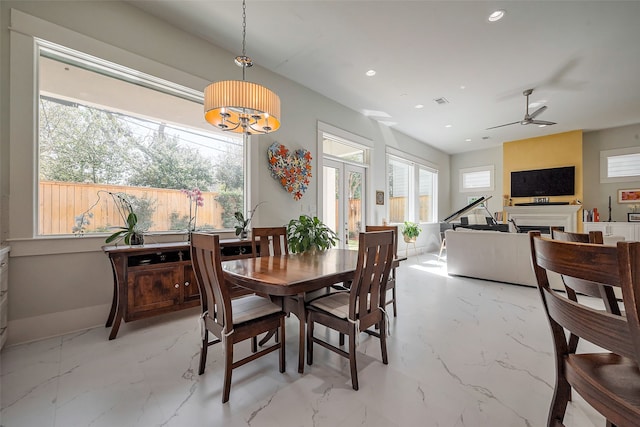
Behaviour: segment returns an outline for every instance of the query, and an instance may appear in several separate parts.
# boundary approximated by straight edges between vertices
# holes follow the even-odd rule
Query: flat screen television
[[[575,166],[569,166],[566,167],[519,171],[511,172],[511,197],[563,196],[575,194]]]

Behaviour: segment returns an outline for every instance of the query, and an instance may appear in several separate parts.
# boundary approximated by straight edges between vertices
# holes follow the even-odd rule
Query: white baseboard
[[[100,325],[104,326],[108,316],[111,306],[110,304],[93,306],[61,312],[52,313],[43,315],[9,321],[7,330],[8,334],[7,345],[10,346],[62,335],[95,327]]]

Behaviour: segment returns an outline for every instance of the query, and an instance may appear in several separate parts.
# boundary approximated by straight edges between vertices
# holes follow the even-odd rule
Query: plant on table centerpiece
[[[234,212],[234,217],[238,223],[235,226],[235,235],[240,237],[242,239],[246,239],[248,235],[248,228],[251,221],[255,212],[260,205],[265,202],[259,202],[253,209],[249,211],[247,217],[245,218],[242,212],[238,211]]]
[[[410,242],[415,242],[421,231],[421,229],[418,224],[410,221],[405,221],[403,226],[402,233],[404,237],[405,242],[409,243]]]
[[[316,217],[311,218],[309,215],[303,215],[296,219],[292,219],[287,226],[287,237],[289,249],[292,253],[299,253],[316,250],[323,251],[335,246],[339,239],[333,230],[332,230]]]

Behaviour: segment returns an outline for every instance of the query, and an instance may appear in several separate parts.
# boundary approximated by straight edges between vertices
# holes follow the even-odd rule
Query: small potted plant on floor
[[[334,246],[339,240],[335,232],[316,217],[311,218],[309,215],[303,215],[296,219],[292,219],[287,226],[287,237],[289,249],[292,253],[298,253],[318,251],[324,251]]]
[[[406,243],[415,243],[415,242],[421,231],[421,229],[418,224],[410,221],[405,221],[402,231],[403,236]]]

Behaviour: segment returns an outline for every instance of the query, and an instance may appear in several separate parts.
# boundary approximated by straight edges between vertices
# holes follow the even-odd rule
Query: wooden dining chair
[[[613,290],[610,286],[606,286],[593,282],[583,280],[568,276],[562,276],[562,278],[568,298],[573,301],[577,301],[577,293],[597,298],[601,298],[607,312],[617,315],[621,315],[617,300]],[[588,233],[580,233],[564,231],[564,227],[552,227],[550,229],[551,239],[568,242],[602,244],[604,243],[602,231],[592,231]],[[570,333],[568,342],[569,352],[576,353],[579,338],[576,334]]]
[[[548,416],[547,426],[564,426],[563,421],[572,388],[606,418],[608,426],[627,427],[637,427],[640,423],[640,242],[618,242],[617,247],[585,243],[564,242],[540,237],[540,232],[530,232],[532,261],[540,293],[553,338],[556,378],[553,397]],[[621,288],[626,316],[619,316],[592,308],[568,297],[549,286],[548,271],[565,276]],[[570,350],[564,329],[605,350],[594,353],[577,353]]]
[[[569,277],[563,279],[569,298],[575,301],[577,300],[576,291],[585,295],[602,299],[605,307],[606,311],[615,315],[622,315],[617,300],[612,288],[608,286],[603,286],[599,284]],[[602,231],[592,231],[588,233],[581,233],[567,232],[555,227],[551,227],[551,233],[552,239],[570,242],[601,244],[605,243],[604,242]]]
[[[396,269],[397,268],[393,267],[390,272],[388,281],[387,286],[387,291],[391,290],[391,299],[386,299],[386,304],[392,304],[394,313],[394,317],[397,317],[397,310],[396,287]],[[398,258],[397,252],[398,246],[398,226],[382,226],[368,225],[364,227],[366,232],[384,231],[388,231],[390,230],[394,231],[395,240],[394,241],[393,250],[394,258]]]
[[[221,262],[219,235],[193,233],[191,239],[191,257],[193,268],[200,291],[201,299],[202,343],[199,370],[200,375],[204,374],[208,346],[222,342],[224,357],[224,381],[222,399],[223,404],[229,400],[232,370],[269,353],[279,349],[279,372],[285,372],[285,314],[279,305],[273,303],[268,299],[253,295],[231,300],[228,285],[224,278]],[[279,328],[280,340],[273,345],[259,351],[255,351],[255,340],[258,335]],[[234,362],[233,353],[234,344],[248,339],[252,340],[252,354]],[[216,338],[210,341],[208,335],[210,331]]]
[[[252,251],[253,257],[276,256],[284,255],[288,253],[287,230],[285,226],[280,227],[256,227],[252,228]],[[259,345],[264,346],[274,335],[276,338],[276,342],[279,338],[277,329],[271,331],[260,340]],[[257,295],[268,298],[268,295]]]
[[[282,227],[254,227],[252,230],[252,253],[256,256],[278,256],[288,253],[287,230],[283,225]]]
[[[350,289],[344,292],[334,293],[311,300],[307,305],[307,364],[313,365],[313,345],[316,343],[349,359],[353,389],[358,391],[358,383],[356,359],[356,338],[362,331],[379,338],[383,363],[388,364],[386,341],[386,316],[384,311],[386,288],[394,257],[393,249],[395,236],[393,231],[360,233],[357,267]],[[348,352],[314,336],[314,329],[316,322],[349,337]],[[379,326],[376,331],[368,329],[375,325]]]

